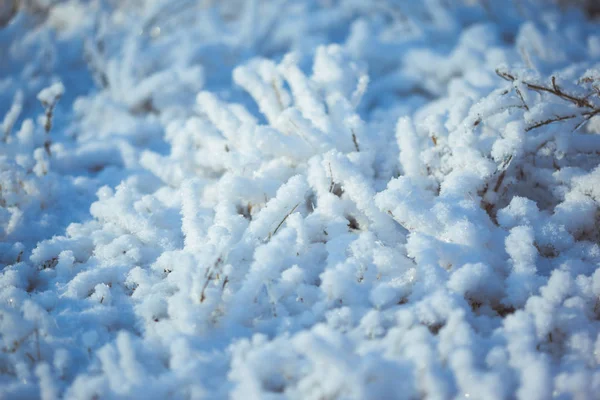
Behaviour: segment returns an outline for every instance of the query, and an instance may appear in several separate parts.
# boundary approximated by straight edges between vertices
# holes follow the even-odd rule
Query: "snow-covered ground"
[[[593,19],[594,1],[488,0],[3,0],[0,4],[0,399],[524,399],[598,399],[600,388],[600,21]]]

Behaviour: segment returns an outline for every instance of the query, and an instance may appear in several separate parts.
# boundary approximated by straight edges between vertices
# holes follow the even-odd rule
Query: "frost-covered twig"
[[[44,121],[44,129],[46,133],[46,138],[44,143],[44,147],[48,155],[51,155],[50,149],[51,141],[49,134],[52,127],[52,121],[54,109],[58,101],[64,93],[65,88],[61,82],[58,82],[42,90],[37,97],[41,103],[45,110]]]
[[[532,125],[527,126],[525,129],[526,132],[555,122],[563,121],[575,118],[579,116],[580,115],[567,115],[565,116],[556,116],[553,118],[538,122]]]
[[[578,114],[558,115],[535,123],[526,127],[524,131],[530,131],[537,128],[557,122],[578,118],[583,118],[573,130],[575,131],[588,121],[593,117],[600,114],[600,105],[591,101],[591,97],[600,95],[598,88],[594,86],[592,91],[582,96],[577,96],[566,92],[558,86],[555,75],[551,77],[551,85],[545,85],[520,79],[513,73],[500,69],[496,69],[497,75],[506,80],[515,83],[520,83],[530,90],[542,93],[547,93],[571,103],[581,110]],[[528,111],[530,110],[518,86],[515,87],[516,92],[523,104],[524,108]],[[588,82],[590,80],[580,79],[578,83]]]
[[[552,87],[526,81],[520,81],[528,88],[535,91],[546,92],[571,102],[579,107],[586,107],[593,110],[598,109],[585,97],[578,97],[569,94],[560,89],[556,83],[556,77],[552,75],[551,79],[552,83]],[[498,69],[495,71],[499,76],[508,81],[514,82],[520,79],[509,72]]]

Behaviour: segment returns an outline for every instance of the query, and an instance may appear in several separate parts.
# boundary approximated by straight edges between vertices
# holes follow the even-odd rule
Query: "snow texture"
[[[594,1],[406,0],[204,0],[8,0],[0,4],[0,398],[5,399],[550,399],[597,399],[600,388],[600,24],[594,17]]]

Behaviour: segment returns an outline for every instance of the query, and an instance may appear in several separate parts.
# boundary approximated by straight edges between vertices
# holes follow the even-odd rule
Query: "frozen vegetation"
[[[485,399],[597,399],[600,392],[600,27],[593,1],[507,0],[178,0],[2,0],[0,8],[0,398],[5,399]]]

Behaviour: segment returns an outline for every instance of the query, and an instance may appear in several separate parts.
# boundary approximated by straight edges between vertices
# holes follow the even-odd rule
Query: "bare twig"
[[[560,89],[556,83],[556,79],[554,76],[551,78],[552,82],[552,87],[548,87],[533,83],[521,80],[520,82],[524,84],[528,88],[535,91],[542,92],[546,92],[554,95],[572,103],[579,107],[584,107],[596,110],[596,107],[586,99],[573,96],[566,93]],[[512,82],[519,80],[516,77],[508,72],[497,69],[496,70],[497,75],[506,80]]]
[[[275,229],[272,234],[269,235],[269,238],[276,234],[276,233],[286,220],[295,210],[299,205],[301,203],[297,203],[284,217],[280,222]]]
[[[574,118],[581,117],[584,119],[576,125],[573,131],[576,131],[593,117],[600,114],[600,107],[599,109],[589,112],[584,112],[580,114],[569,115],[565,116],[555,116],[555,118],[550,119],[539,122],[533,125],[526,128],[525,131],[527,132],[536,128],[555,122],[572,119]]]
[[[204,303],[202,302],[206,299],[205,292],[205,291],[209,283],[212,279],[212,273],[210,273],[204,283],[201,292],[200,299],[200,303]]]
[[[592,92],[582,97],[578,97],[567,93],[562,90],[557,83],[555,75],[551,77],[551,86],[545,86],[538,84],[521,80],[511,73],[497,69],[496,71],[497,75],[506,80],[515,83],[518,81],[531,90],[548,93],[558,97],[573,104],[579,108],[590,109],[577,114],[563,115],[541,121],[525,128],[525,132],[556,122],[568,120],[576,118],[583,118],[583,120],[576,125],[573,131],[577,130],[593,117],[600,114],[600,107],[593,104],[589,99],[597,92]],[[515,86],[517,94],[528,111],[529,109],[525,103],[523,96],[519,89]]]
[[[511,155],[503,161],[501,165],[498,168],[497,172],[499,172],[498,177],[492,189],[493,192],[497,193],[501,187],[506,175],[509,166],[513,159],[513,156]],[[491,220],[496,226],[498,223],[496,212],[496,203],[487,201],[482,195],[481,207],[486,211]],[[484,191],[485,192],[489,190],[490,184],[492,182],[488,182]]]
[[[360,151],[359,146],[358,144],[356,135],[353,129],[352,130],[352,138],[356,151],[358,152]]]
[[[524,97],[521,92],[519,88],[516,85],[515,88],[516,92],[523,104],[524,108],[528,111],[529,111],[529,108],[524,99]]]
[[[214,278],[214,274],[218,280],[220,267],[223,262],[223,257],[218,257],[213,266],[208,268],[205,272],[206,279],[201,290],[200,301],[201,304],[206,298],[205,292],[208,285]]]
[[[580,115],[569,115],[565,116],[557,116],[553,118],[536,123],[533,125],[529,126],[524,130],[527,132],[532,130],[555,122],[562,121],[575,118],[579,116]]]
[[[330,180],[329,193],[332,193],[335,185],[333,178],[332,168],[331,167],[331,163],[329,163],[328,166],[330,174]]]

